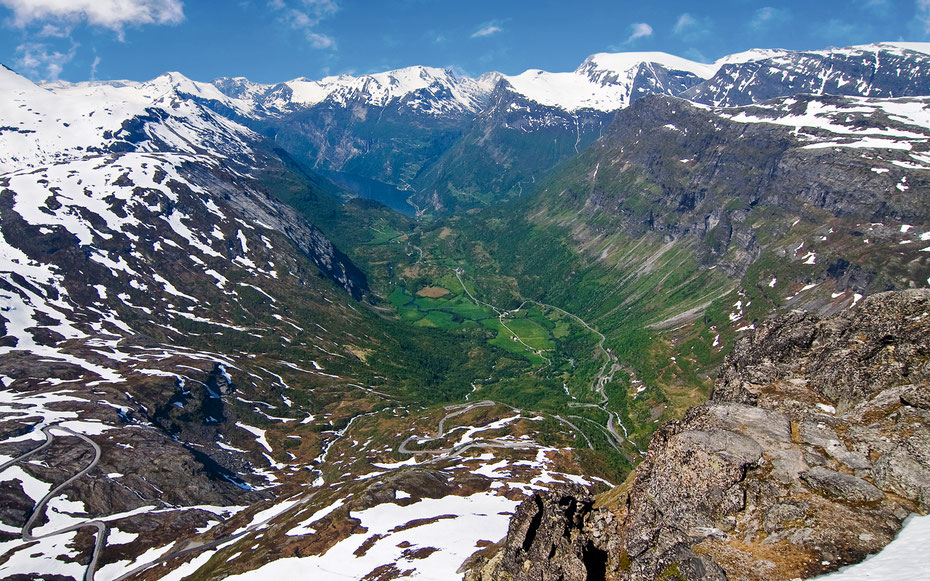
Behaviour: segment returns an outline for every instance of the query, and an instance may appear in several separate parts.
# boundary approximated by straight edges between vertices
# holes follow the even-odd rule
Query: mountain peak
[[[444,95],[435,99],[439,107],[422,107],[427,111],[476,111],[483,99],[491,89],[469,77],[457,77],[452,70],[420,65],[415,65],[383,72],[355,76],[347,74],[325,77],[319,80],[300,78],[289,81],[278,86],[268,96],[270,106],[279,109],[296,105],[311,106],[327,101],[342,104],[360,100],[369,105],[382,107],[416,92],[425,90],[430,93]]]
[[[751,49],[746,51],[725,56],[715,61],[713,65],[717,70],[721,67],[728,64],[738,64],[768,59],[783,56],[791,51],[776,48],[774,49]]]
[[[608,71],[616,73],[626,72],[636,68],[645,63],[657,63],[668,69],[674,69],[688,72],[702,78],[708,78],[716,72],[715,65],[696,62],[663,52],[654,51],[644,52],[597,53],[589,56],[576,71],[583,74],[589,74],[593,71]]]
[[[17,90],[38,90],[40,87],[25,77],[5,65],[0,64],[0,90],[6,91]]]

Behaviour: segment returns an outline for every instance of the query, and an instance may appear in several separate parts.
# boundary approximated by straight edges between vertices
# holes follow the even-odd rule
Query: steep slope
[[[325,445],[320,426],[333,426],[381,404],[381,398],[345,383],[377,381],[351,342],[373,347],[395,340],[352,300],[367,291],[365,276],[314,227],[267,192],[259,178],[266,172],[286,172],[252,132],[175,95],[156,89],[148,96],[106,86],[69,88],[53,94],[5,71],[4,83],[24,105],[5,110],[2,157],[5,170],[0,177],[0,315],[3,394],[0,415],[3,437],[3,576],[48,573],[59,559],[67,562],[59,572],[81,577],[90,555],[99,555],[108,526],[138,541],[102,555],[101,564],[133,557],[270,495],[266,490],[284,476],[313,475],[305,468]],[[28,521],[32,508],[49,489],[79,471],[87,461],[80,445],[71,445],[75,432],[94,439],[99,454],[92,480],[79,480]],[[55,461],[16,466],[9,463],[44,437],[39,428],[49,429]],[[54,535],[55,530],[92,517],[110,519],[93,537],[81,529]],[[284,454],[277,431],[290,423],[290,434],[302,433],[302,447]],[[20,526],[25,539],[51,534],[38,548],[19,539]]]
[[[551,417],[482,401],[444,409],[435,403],[464,398],[474,377],[491,377],[518,362],[486,345],[483,331],[454,334],[398,321],[387,307],[371,306],[366,276],[314,226],[280,199],[298,201],[304,214],[344,227],[356,211],[362,220],[398,221],[356,203],[346,210],[325,195],[302,168],[251,131],[178,92],[177,78],[159,87],[95,85],[42,88],[9,74],[7,81],[29,105],[11,107],[0,179],[0,327],[0,576],[7,578],[149,578],[195,571],[245,572],[286,556],[315,554],[323,571],[347,559],[335,546],[349,547],[359,577],[382,572],[388,558],[410,570],[453,572],[480,541],[503,534],[507,513],[526,492],[551,481],[581,480],[578,459],[563,451],[577,436]],[[335,526],[323,537],[310,525],[332,513]],[[373,231],[346,231],[339,237],[362,245]],[[369,527],[389,522],[376,536],[355,525],[358,514]],[[461,529],[452,543],[439,543],[451,527]],[[242,550],[263,537],[261,550]]]
[[[927,510],[930,465],[927,461],[927,398],[930,388],[927,365],[930,292],[923,290],[880,294],[866,299],[854,309],[826,320],[799,311],[765,323],[739,342],[725,365],[709,403],[690,410],[683,420],[666,425],[655,434],[644,462],[624,485],[597,499],[552,492],[524,501],[497,556],[480,561],[467,579],[535,579],[554,572],[567,578],[652,579],[802,579],[858,561],[889,543],[909,513]]]
[[[597,137],[610,118],[610,114],[597,110],[567,111],[560,107],[541,104],[515,91],[506,81],[502,81],[491,95],[488,104],[469,130],[418,175],[412,185],[412,200],[421,214],[438,215],[484,206],[532,190],[536,180],[560,162],[581,151]]]
[[[740,106],[780,97],[801,94],[889,97],[923,96],[927,94],[930,57],[927,53],[928,45],[921,43],[880,43],[869,45],[814,51],[786,52],[761,59],[722,65],[715,75],[707,81],[680,94],[684,98],[697,102],[715,106]]]
[[[521,194],[532,189],[534,184],[560,162],[580,152],[601,134],[615,112],[641,97],[652,94],[676,95],[710,77],[716,69],[716,65],[704,65],[662,53],[641,53],[597,54],[589,57],[574,72],[560,73],[531,70],[515,76],[501,76],[485,107],[479,112],[472,127],[413,182],[414,199],[421,212],[438,214],[485,205]]]
[[[825,272],[819,267],[805,274],[811,283],[845,274],[855,258],[871,276],[835,290],[871,293],[891,285],[925,284],[928,273],[919,247],[921,233],[911,225],[927,223],[926,176],[927,99],[882,100],[808,96],[778,100],[748,108],[707,110],[678,99],[656,96],[637,102],[618,116],[607,135],[541,188],[534,220],[572,228],[572,236],[592,254],[600,252],[617,233],[658,243],[683,243],[692,248],[701,268],[719,266],[738,278],[767,251],[814,266],[846,261],[844,267]],[[886,235],[871,237],[862,233],[887,220]],[[881,260],[886,268],[877,268],[873,260]],[[892,269],[889,260],[902,267]]]
[[[674,417],[707,397],[712,383],[709,376],[736,340],[775,310],[803,308],[822,313],[836,313],[879,291],[930,286],[930,266],[926,169],[926,98],[885,100],[803,96],[742,108],[713,110],[671,97],[650,96],[620,112],[605,135],[539,185],[537,192],[513,203],[442,222],[423,246],[425,255],[466,264],[481,300],[515,310],[526,300],[555,305],[583,319],[605,337],[603,345],[611,357],[601,381],[607,409],[617,414],[627,441],[644,450],[657,420]],[[483,391],[512,403],[552,394],[548,384],[556,369],[539,372],[535,385]],[[569,380],[564,406],[590,403],[597,386]],[[442,261],[433,268],[417,267],[420,279],[442,281]],[[419,284],[398,273],[399,284]]]
[[[318,81],[299,79],[271,86],[255,85],[243,79],[219,79],[213,84],[231,98],[242,98],[250,103],[251,113],[241,120],[263,134],[274,137],[277,145],[285,149],[299,162],[318,171],[336,172],[334,177],[345,186],[354,187],[357,194],[368,195],[363,181],[369,181],[385,190],[393,188],[389,205],[400,208],[411,192],[404,193],[418,173],[465,132],[474,116],[483,106],[493,86],[494,76],[476,80],[455,76],[448,70],[417,66],[372,75],[327,77]],[[204,101],[207,105],[221,112],[229,108],[219,101]]]
[[[0,72],[0,83],[5,95],[0,110],[4,125],[0,134],[0,171],[30,168],[110,152],[165,150],[193,154],[207,154],[233,159],[242,155],[256,135],[242,126],[197,105],[177,91],[177,75],[165,75],[146,83],[122,84],[103,84],[91,83],[58,87],[51,90],[36,85],[4,67]]]

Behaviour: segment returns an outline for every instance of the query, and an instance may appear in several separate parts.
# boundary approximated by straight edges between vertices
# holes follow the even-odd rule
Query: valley
[[[703,65],[661,53],[595,54],[570,73],[489,74],[473,79],[429,67],[263,85],[236,78],[199,83],[172,72],[151,81],[38,85],[3,67],[0,75],[0,576],[12,579],[262,579],[283,574],[336,579],[452,578],[514,566],[503,542],[520,503],[552,490],[583,490],[608,508],[656,463],[660,439],[684,422],[698,431],[700,405],[749,405],[742,392],[720,396],[720,374],[733,366],[734,349],[771,326],[773,317],[804,311],[825,319],[867,308],[883,313],[871,296],[930,287],[930,153],[930,92],[921,85],[930,62],[927,46],[889,43],[818,51],[753,51]],[[930,474],[916,451],[906,472],[875,472],[877,513],[903,518],[924,506],[907,479]],[[888,389],[910,382],[926,389],[924,345],[893,327],[902,363]],[[784,565],[785,579],[828,572],[882,547],[869,544],[830,559],[808,546],[804,564]],[[642,579],[662,574],[666,556],[653,544],[640,560]],[[730,548],[706,535],[696,541],[727,568]],[[828,389],[797,396],[852,415]],[[809,441],[791,462],[823,466]],[[860,480],[887,449],[850,468]],[[749,453],[728,475],[759,464]],[[897,438],[908,429],[898,423],[881,429]],[[923,325],[916,297],[905,310]],[[726,529],[710,516],[694,526]],[[856,392],[849,400],[879,414]]]

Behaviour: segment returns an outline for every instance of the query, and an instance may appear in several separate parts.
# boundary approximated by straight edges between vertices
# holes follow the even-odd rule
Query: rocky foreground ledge
[[[664,425],[654,436],[644,461],[624,484],[596,498],[579,489],[536,494],[518,507],[505,541],[472,558],[465,578],[470,581],[623,579],[702,580],[786,580],[811,577],[863,559],[890,543],[909,513],[930,511],[930,290],[879,293],[862,301],[857,307],[827,320],[796,311],[768,321],[738,342],[725,364],[709,402],[688,411],[682,420]]]

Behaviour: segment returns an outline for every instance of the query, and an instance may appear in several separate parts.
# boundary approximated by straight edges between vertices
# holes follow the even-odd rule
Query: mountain
[[[535,181],[560,162],[581,151],[600,135],[611,119],[612,113],[644,95],[656,93],[674,95],[701,81],[715,69],[712,65],[702,65],[663,53],[593,54],[575,72],[559,73],[531,70],[516,76],[501,76],[485,107],[478,113],[472,127],[413,182],[414,199],[422,211],[441,214],[453,210],[485,205],[501,199],[516,196],[532,188]]]
[[[926,322],[930,293],[925,289],[873,295],[851,310],[828,320],[797,312],[767,322],[739,341],[727,361],[709,402],[689,410],[681,421],[671,422],[655,433],[644,461],[623,485],[596,499],[572,489],[536,494],[519,507],[505,540],[473,562],[467,580],[536,579],[555,574],[564,578],[785,580],[811,577],[859,561],[890,543],[910,513],[927,511],[930,466],[927,461],[927,367],[921,363],[928,351]]]
[[[380,303],[364,272],[306,217],[344,226],[341,241],[369,240],[368,219],[378,228],[404,227],[382,207],[343,203],[318,186],[320,182],[264,137],[207,107],[221,100],[210,89],[169,74],[148,83],[116,82],[40,87],[3,68],[3,128],[0,137],[0,370],[0,572],[4,578],[110,578],[147,573],[151,566],[188,567],[187,558],[212,557],[218,545],[260,535],[272,517],[310,524],[345,504],[332,534],[321,540],[312,527],[286,527],[269,550],[325,552],[338,541],[372,546],[348,512],[380,511],[398,497],[412,506],[407,534],[435,536],[433,523],[448,526],[455,510],[469,534],[441,547],[417,546],[407,558],[414,569],[464,559],[486,533],[501,535],[516,498],[537,479],[567,481],[582,471],[577,460],[560,452],[575,436],[553,419],[485,401],[445,410],[435,403],[463,398],[471,381],[526,364],[487,345],[484,332],[452,336],[443,330],[403,323]],[[474,448],[478,469],[483,449],[498,449],[509,462],[484,476],[458,470],[461,452]],[[273,552],[255,551],[240,560],[222,559],[237,572],[258,568]],[[406,552],[399,539],[376,546],[379,551]],[[398,232],[385,238],[388,252],[401,249]],[[362,561],[360,577],[384,564]],[[406,470],[420,463],[419,477]],[[423,509],[440,511],[425,519]]]
[[[922,45],[895,44],[801,52],[755,49],[705,66],[660,53],[594,54],[572,73],[489,74],[474,80],[420,66],[381,74],[259,85],[238,77],[200,84],[173,72],[149,81],[36,84],[0,68],[0,570],[3,577],[124,578],[263,578],[284,574],[379,579],[424,575],[455,579],[464,564],[519,576],[524,563],[572,575],[633,567],[645,577],[770,571],[805,577],[879,549],[923,498],[920,434],[906,430],[922,411],[922,314],[930,278],[927,183],[930,98],[906,77],[923,75]],[[798,510],[819,510],[845,526],[792,528]],[[807,463],[792,481],[774,478],[781,452]],[[761,457],[719,455],[719,439],[692,434],[718,430],[737,453],[765,449]],[[860,520],[850,520],[847,494],[867,494]],[[747,502],[739,507],[731,476],[745,473]],[[773,543],[805,559],[786,562],[764,552]],[[757,546],[747,531],[764,531],[772,543]],[[693,451],[697,470],[698,478],[681,469]],[[782,415],[799,423],[785,440]],[[364,195],[420,215],[403,216]],[[630,531],[657,542],[630,545]],[[908,449],[895,455],[883,437]]]
[[[271,135],[300,162],[319,171],[337,172],[345,185],[371,179],[394,188],[393,205],[401,208],[407,200],[420,214],[441,215],[520,195],[557,164],[580,151],[601,135],[614,114],[642,97],[655,94],[683,97],[691,101],[715,106],[745,105],[802,93],[886,97],[926,95],[926,47],[919,43],[885,43],[820,51],[753,50],[723,58],[708,65],[661,53],[601,53],[590,56],[574,72],[556,73],[532,69],[518,75],[487,74],[477,79],[453,76],[448,70],[414,67],[372,75],[328,77],[318,81],[299,79],[272,86],[255,85],[243,79],[220,79],[213,83],[231,102],[206,97],[216,110],[234,112],[238,119],[262,134]],[[476,171],[462,171],[462,167],[477,167]]]
[[[895,97],[926,96],[930,72],[926,69],[930,60],[925,43],[880,43],[870,45],[815,51],[788,52],[750,61],[723,64],[714,76],[699,86],[690,88],[679,95],[690,100],[715,106],[740,106],[799,93],[878,97]]]
[[[318,81],[297,79],[276,85],[257,85],[244,79],[218,79],[212,84],[234,103],[189,91],[219,112],[247,113],[240,120],[262,134],[270,135],[297,159],[317,170],[337,172],[344,181],[373,180],[398,188],[397,198],[412,196],[411,204],[421,212],[442,213],[458,207],[471,207],[516,193],[531,184],[534,175],[582,149],[599,134],[610,114],[640,95],[656,92],[676,94],[711,75],[715,68],[662,53],[633,53],[626,55],[593,55],[574,73],[531,71],[511,77],[491,72],[477,79],[456,76],[446,70],[415,66],[373,75],[327,77]],[[501,174],[501,181],[476,181],[455,169],[474,160],[488,160],[488,169],[471,175]],[[553,143],[547,156],[531,155],[537,144]],[[186,93],[186,83],[177,90]]]

